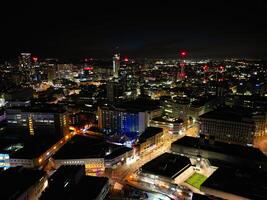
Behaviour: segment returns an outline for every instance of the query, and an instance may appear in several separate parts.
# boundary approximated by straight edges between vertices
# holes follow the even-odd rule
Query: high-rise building
[[[109,83],[108,81],[106,86],[107,92],[107,97],[108,101],[112,103],[116,101],[122,94],[122,92],[123,88],[122,88],[121,84],[117,83],[119,82],[110,81]]]
[[[105,106],[106,107],[99,107],[98,110],[98,124],[100,129],[104,129],[108,131],[120,133],[140,133],[144,132],[144,131],[147,126],[147,114],[148,113],[135,110],[125,109],[113,107],[109,107]]]
[[[119,76],[120,61],[120,54],[115,54],[113,57],[113,76],[114,78],[118,78]]]
[[[31,53],[21,53],[19,57],[19,65],[20,69],[30,68],[31,64]]]
[[[141,101],[142,100],[137,100],[124,104],[113,106],[102,106],[98,108],[98,124],[99,128],[110,132],[117,133],[140,133],[144,132],[149,125],[150,120],[155,117],[161,116],[161,109],[157,106],[153,105],[153,103]]]
[[[34,107],[15,107],[6,109],[7,125],[7,132],[11,134],[24,135],[44,135],[58,137],[62,137],[69,132],[68,117],[66,111],[57,107],[53,107],[47,106],[43,107],[39,106]]]

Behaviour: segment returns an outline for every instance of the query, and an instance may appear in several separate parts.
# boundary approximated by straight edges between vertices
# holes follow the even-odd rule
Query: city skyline
[[[0,21],[1,28],[0,44],[0,187],[5,189],[0,192],[0,199],[50,200],[55,199],[88,199],[105,200],[128,199],[167,200],[204,200],[221,199],[236,200],[245,199],[266,200],[267,190],[267,25],[266,1],[256,0],[248,2],[223,0],[183,1],[164,0],[146,1],[92,1],[83,2],[23,1],[15,2],[11,0],[1,4]]]

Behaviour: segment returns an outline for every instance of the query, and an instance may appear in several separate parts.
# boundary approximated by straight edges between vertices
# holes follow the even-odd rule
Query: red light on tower
[[[181,58],[183,58],[187,56],[189,54],[184,50],[182,50],[182,52],[181,50],[179,54]]]
[[[84,70],[88,71],[92,71],[93,69],[93,67],[85,67]]]
[[[126,56],[124,59],[124,62],[128,62],[129,60]]]
[[[38,60],[38,58],[36,57],[32,57],[32,60],[35,62],[39,61]]]
[[[204,65],[203,68],[204,72],[207,72],[209,68],[208,65]]]
[[[221,72],[225,71],[224,70],[224,67],[223,66],[219,66],[220,73]]]
[[[180,65],[179,63],[180,67],[185,67],[185,63],[180,63]]]

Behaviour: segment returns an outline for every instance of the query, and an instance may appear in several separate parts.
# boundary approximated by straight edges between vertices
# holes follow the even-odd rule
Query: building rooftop
[[[174,119],[173,121],[171,120],[166,119],[168,118],[160,117],[156,117],[151,120],[155,121],[168,123],[172,123],[179,124],[183,123],[183,120],[181,119]]]
[[[107,183],[108,185],[109,179],[106,177],[98,177],[90,176],[86,176],[81,179],[81,181],[74,191],[72,197],[72,199],[96,199],[101,192],[103,188]],[[89,188],[91,189],[88,189]]]
[[[76,135],[69,141],[57,152],[55,154],[53,157],[55,159],[72,159],[93,158],[103,158],[112,159],[112,158],[120,155],[132,149],[126,147],[112,144],[108,143],[104,140],[100,138],[94,137]]]
[[[216,99],[218,97],[214,96],[202,96],[204,97],[200,97],[196,99],[196,100],[191,103],[191,107],[198,108],[203,106],[207,103],[211,101]]]
[[[61,166],[49,179],[49,186],[43,193],[40,199],[43,200],[54,199],[58,198],[63,199],[95,199],[100,193],[105,185],[108,184],[108,178],[104,177],[99,177],[85,176],[85,166]]]
[[[11,113],[13,109],[16,113],[17,111],[15,110],[20,110],[22,112],[30,112],[47,113],[64,113],[67,111],[60,106],[48,104],[42,104],[38,105],[34,105],[29,107],[12,107],[7,109],[7,113]]]
[[[115,107],[118,108],[129,110],[137,111],[138,112],[146,111],[150,111],[161,108],[160,107],[160,105],[159,101],[153,100],[151,100],[143,99],[140,98],[132,101],[127,101],[116,105]]]
[[[151,161],[143,165],[141,169],[143,173],[147,173],[157,175],[168,178],[173,179],[176,177],[188,168],[191,164],[190,159],[186,157],[173,154],[169,153],[164,153]]]
[[[207,140],[202,140],[202,141],[198,138],[189,137],[187,136],[182,137],[184,138],[179,139],[173,143],[172,144],[172,150],[175,151],[175,146],[183,146],[198,149],[219,153],[230,156],[235,157],[244,158],[242,159],[253,161],[258,161],[263,163],[267,163],[267,158],[259,149],[251,147],[232,144],[224,143],[216,141],[215,140],[214,144],[211,143]],[[219,156],[218,155],[218,160],[220,160]]]
[[[33,159],[37,158],[50,148],[53,145],[58,141],[58,138],[54,137],[33,136],[29,136],[29,137],[21,139],[11,139],[1,138],[0,143],[0,153],[5,153],[9,154],[10,158]]]
[[[144,130],[146,131],[142,133],[139,138],[139,142],[141,142],[145,141],[149,138],[154,136],[164,131],[163,130],[162,128],[152,127],[148,127]]]
[[[235,168],[229,168],[223,167],[216,170],[201,186],[201,191],[205,187],[237,195],[250,199],[262,200],[266,199],[267,193],[267,182],[266,184],[267,173],[262,171],[252,170],[247,170]]]
[[[16,199],[22,194],[30,187],[34,184],[38,182],[43,176],[45,172],[38,170],[28,169],[20,167],[16,167],[14,168],[10,168],[5,171],[1,171],[0,176],[0,186],[2,189],[0,193],[0,199]]]
[[[249,123],[252,122],[252,117],[260,114],[262,114],[258,112],[256,113],[254,109],[242,107],[222,107],[210,112],[204,114],[198,117],[201,119],[215,119],[229,121],[233,121]]]

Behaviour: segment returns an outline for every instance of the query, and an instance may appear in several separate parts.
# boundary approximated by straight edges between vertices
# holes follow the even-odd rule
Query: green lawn
[[[201,184],[207,179],[207,177],[203,175],[198,173],[194,173],[193,175],[186,180],[186,184],[187,183],[192,186],[198,189],[200,189]]]

